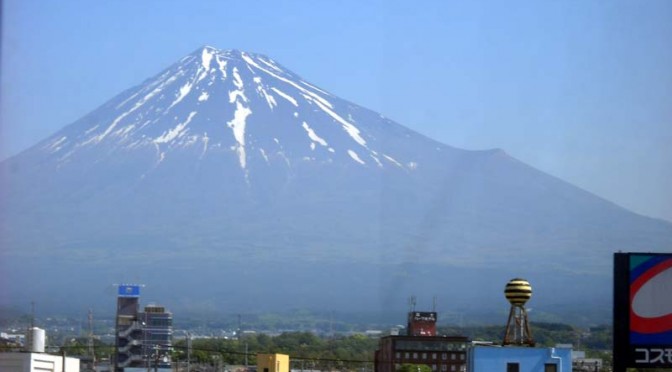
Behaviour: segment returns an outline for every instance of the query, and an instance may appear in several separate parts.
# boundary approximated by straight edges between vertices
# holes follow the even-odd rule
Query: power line
[[[332,362],[355,363],[375,363],[371,360],[344,359],[317,357],[308,357],[304,356],[302,357],[291,357],[292,360],[305,361]],[[219,349],[199,347],[193,347],[192,345],[191,350],[228,355],[253,356],[264,352],[255,352],[249,353],[224,349]],[[61,349],[80,349],[86,346],[83,345],[68,345],[64,346],[60,346]],[[172,345],[171,348],[183,350],[187,350],[188,346],[182,346]],[[108,346],[97,346],[99,350],[106,347],[110,348],[114,348],[113,344]],[[274,352],[266,352],[270,354]]]

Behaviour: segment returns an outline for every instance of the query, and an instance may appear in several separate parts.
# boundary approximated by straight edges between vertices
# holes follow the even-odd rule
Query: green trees
[[[427,365],[407,364],[402,364],[402,365],[398,367],[396,371],[399,372],[432,372],[431,368]]]
[[[378,344],[378,340],[359,335],[330,338],[321,338],[311,333],[305,332],[284,333],[274,337],[263,334],[249,335],[236,340],[232,339],[197,339],[192,341],[191,361],[195,363],[211,363],[213,357],[229,365],[244,365],[246,356],[249,365],[256,364],[256,353],[277,353],[288,354],[291,358],[292,368],[319,369],[335,368],[344,369],[351,369],[372,368],[373,356]],[[179,340],[173,344],[176,350],[174,359],[180,361],[186,361],[186,340]]]

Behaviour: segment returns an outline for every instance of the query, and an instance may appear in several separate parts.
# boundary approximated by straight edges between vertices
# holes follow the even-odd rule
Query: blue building
[[[485,346],[474,346],[468,350],[468,372],[572,372],[571,348],[548,348]]]

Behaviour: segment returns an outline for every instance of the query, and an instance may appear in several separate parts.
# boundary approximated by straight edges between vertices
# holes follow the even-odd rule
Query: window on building
[[[434,364],[431,366],[432,370],[432,371],[436,371],[437,370],[437,366],[438,365]]]
[[[435,360],[437,359],[437,354],[436,353],[432,353],[432,359]]]
[[[417,359],[418,357],[418,353],[413,353],[413,359]]]
[[[407,351],[404,355],[405,359],[409,359],[409,354]]]
[[[422,359],[427,359],[427,353],[422,353]]]
[[[441,371],[445,371],[443,372],[447,371],[447,365],[441,365]]]
[[[456,358],[456,354],[452,353],[451,356],[451,360],[455,360]]]
[[[506,372],[520,372],[520,368],[519,363],[507,363],[507,368]]]
[[[451,365],[450,371],[451,370],[453,372],[457,370],[457,369],[455,365]]]
[[[442,359],[445,360],[447,359],[447,353],[442,353]]]
[[[544,372],[557,372],[557,365],[555,364],[550,364],[546,363],[544,368]]]
[[[401,357],[400,352],[396,352],[395,354],[395,358],[398,359]]]

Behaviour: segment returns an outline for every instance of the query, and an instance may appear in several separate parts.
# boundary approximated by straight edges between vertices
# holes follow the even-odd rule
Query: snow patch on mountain
[[[243,82],[240,75],[239,71],[237,67],[234,67],[233,70],[234,81],[234,85],[240,90],[242,90],[243,86]]]
[[[302,126],[306,131],[309,137],[313,142],[314,143],[316,142],[323,146],[328,146],[328,144],[325,140],[318,136],[312,128],[304,121],[302,125]]]
[[[364,147],[366,147],[366,142],[360,135],[359,129],[352,124],[348,122],[336,113],[327,107],[323,105],[320,101],[314,101],[320,108],[335,120],[343,125],[343,129],[359,144]]]
[[[231,128],[237,143],[236,150],[238,154],[241,168],[246,169],[245,135],[246,121],[247,117],[253,113],[249,108],[244,106],[238,99],[236,102],[236,110],[234,114],[234,118],[226,124]]]
[[[53,153],[58,151],[62,148],[61,144],[62,144],[67,140],[67,136],[62,136],[54,141],[48,145],[46,147],[47,150]]]
[[[193,84],[193,82],[188,82],[182,86],[179,90],[179,93],[175,100],[174,100],[168,108],[168,110],[170,109],[180,102],[189,94],[192,88]]]
[[[208,71],[210,70],[210,64],[212,60],[215,51],[211,51],[209,48],[205,47],[202,52],[202,65],[205,70]]]
[[[271,87],[271,91],[272,90],[277,94],[292,104],[296,107],[298,107],[298,103],[297,100],[285,93],[274,87]]]
[[[332,108],[331,104],[326,100],[315,93],[309,90],[302,87],[297,83],[276,74],[270,71],[265,69],[258,64],[250,57],[245,53],[241,53],[241,57],[242,57],[244,61],[258,69],[263,72],[270,75],[275,78],[288,84],[294,87],[312,98],[321,102],[328,107]]]
[[[352,159],[361,164],[364,165],[365,163],[359,156],[356,152],[350,149],[348,149],[347,152]]]
[[[187,118],[184,122],[180,123],[175,127],[164,133],[159,137],[153,140],[156,143],[166,143],[170,142],[176,138],[181,136],[185,133],[185,129],[190,122],[197,113],[194,111],[189,114]]]
[[[218,65],[219,70],[222,74],[222,80],[226,80],[227,76],[226,68],[227,64],[227,60],[222,59],[221,60],[219,55],[216,56],[216,61]]]
[[[262,82],[261,77],[257,76],[253,78],[253,80],[257,85],[257,93],[265,98],[268,105],[271,110],[276,106],[277,106],[277,103],[274,97],[268,93],[262,84]]]
[[[396,160],[390,156],[384,154],[383,157],[397,166],[403,168],[403,165]]]

